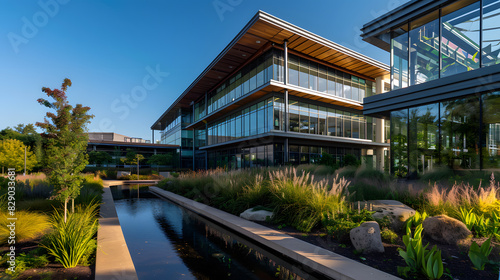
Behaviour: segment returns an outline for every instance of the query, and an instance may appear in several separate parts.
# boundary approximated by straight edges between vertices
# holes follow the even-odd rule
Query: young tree
[[[150,157],[147,162],[151,165],[156,165],[159,171],[159,166],[162,165],[167,165],[172,164],[172,158],[173,158],[172,154],[155,154]]]
[[[138,154],[134,151],[130,149],[127,149],[127,153],[125,158],[121,158],[121,160],[124,164],[131,165],[137,165],[139,160],[139,163],[146,158],[141,154]],[[132,166],[131,168],[131,173],[132,171]]]
[[[54,186],[54,192],[53,197],[64,202],[64,216],[66,222],[67,214],[67,204],[70,199],[72,200],[72,210],[74,213],[74,200],[80,193],[83,177],[80,173],[88,163],[88,158],[86,151],[88,136],[86,133],[86,126],[94,116],[88,114],[89,108],[78,104],[74,107],[70,105],[67,99],[66,92],[67,88],[72,85],[71,80],[66,78],[62,84],[61,90],[43,87],[41,91],[46,93],[48,97],[54,99],[54,103],[42,98],[36,100],[42,105],[50,109],[55,110],[55,113],[47,112],[43,123],[37,122],[36,125],[45,131],[41,134],[46,140],[45,154],[46,152],[45,163],[49,180]]]
[[[98,164],[96,165],[106,164],[112,162],[112,156],[107,153],[103,151],[90,151],[88,154],[89,157],[88,160],[90,164]]]
[[[17,170],[23,170],[24,168],[25,150],[26,146],[20,141],[16,139],[6,139],[0,141],[0,166],[8,168],[14,168]],[[36,157],[31,151],[32,150],[27,146],[26,153],[26,170],[29,171],[35,166],[37,162]]]

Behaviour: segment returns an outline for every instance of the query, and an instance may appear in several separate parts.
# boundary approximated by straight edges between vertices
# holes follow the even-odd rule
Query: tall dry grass
[[[432,214],[446,214],[455,217],[459,217],[460,213],[460,208],[472,209],[479,215],[500,210],[500,184],[496,182],[493,173],[491,176],[489,186],[483,187],[481,183],[477,189],[467,183],[456,183],[449,189],[440,187],[435,183],[424,195],[429,209],[427,210]]]
[[[324,216],[332,216],[346,210],[346,197],[348,193],[347,189],[349,182],[343,178],[336,177],[331,185],[326,179],[318,181],[314,181],[314,176],[304,171],[298,173],[296,168],[287,168],[270,172],[270,180],[269,189],[273,196],[273,200],[272,204],[275,209],[274,219],[287,221],[293,226],[302,231],[307,232],[319,224]]]

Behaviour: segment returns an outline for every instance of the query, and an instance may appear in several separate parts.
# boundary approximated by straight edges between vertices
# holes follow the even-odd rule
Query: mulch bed
[[[306,234],[288,226],[279,228],[274,224],[263,222],[258,222],[261,224],[292,236],[299,239],[331,251],[338,254],[388,273],[400,277],[397,272],[397,266],[406,266],[406,264],[398,252],[397,248],[405,248],[401,238],[398,244],[383,243],[385,249],[385,253],[359,254],[355,254],[355,248],[348,242],[342,243],[334,239],[330,236],[322,236],[325,232],[316,231]],[[435,245],[442,251],[442,256],[445,273],[451,274],[452,279],[448,275],[443,275],[442,279],[473,280],[477,279],[484,280],[490,279],[495,280],[499,279],[499,272],[492,266],[488,265],[484,271],[475,270],[468,256],[468,246],[460,246],[440,244],[424,238],[422,243],[427,244],[429,241],[429,250]],[[500,244],[494,243],[495,247],[490,256],[490,260],[500,261]],[[487,238],[475,238],[477,243],[480,244]],[[424,277],[421,276],[408,279],[428,279]]]
[[[15,279],[46,280],[64,280],[68,279],[75,280],[77,279],[82,280],[91,280],[95,279],[95,265],[87,266],[79,266],[72,268],[66,269],[60,264],[49,263],[46,267],[40,268],[29,269],[25,271],[18,277]],[[22,253],[26,253],[37,248],[40,241],[40,238],[17,243],[16,245],[16,256]],[[4,245],[0,247],[0,251],[2,256],[8,252],[8,247]],[[3,280],[4,273],[3,272],[0,276]]]

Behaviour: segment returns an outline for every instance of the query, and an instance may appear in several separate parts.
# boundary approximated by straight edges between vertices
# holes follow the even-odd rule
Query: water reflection
[[[121,226],[140,279],[299,279],[319,279],[303,271],[301,267],[290,264],[281,258],[209,221],[168,201],[156,198],[145,189],[139,188],[139,198],[137,198],[137,190],[120,188],[113,190],[113,195],[120,193],[116,198],[121,197],[115,203]]]

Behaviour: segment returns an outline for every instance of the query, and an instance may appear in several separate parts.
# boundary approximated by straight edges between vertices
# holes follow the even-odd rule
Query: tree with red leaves
[[[79,196],[83,180],[83,176],[80,173],[88,163],[88,157],[86,150],[88,139],[88,135],[86,132],[86,127],[94,116],[88,114],[89,108],[78,104],[74,107],[70,105],[67,99],[66,91],[72,84],[70,79],[66,78],[62,84],[61,90],[43,87],[42,92],[46,93],[48,97],[54,99],[53,103],[43,98],[36,100],[42,105],[50,109],[55,110],[55,113],[47,112],[43,123],[37,122],[36,125],[44,130],[42,135],[46,140],[46,148],[45,146],[46,159],[45,163],[48,177],[50,182],[54,187],[53,198],[60,200],[64,202],[64,218],[66,223],[67,213],[67,204],[70,199],[72,200],[72,210],[74,213],[74,199]]]

